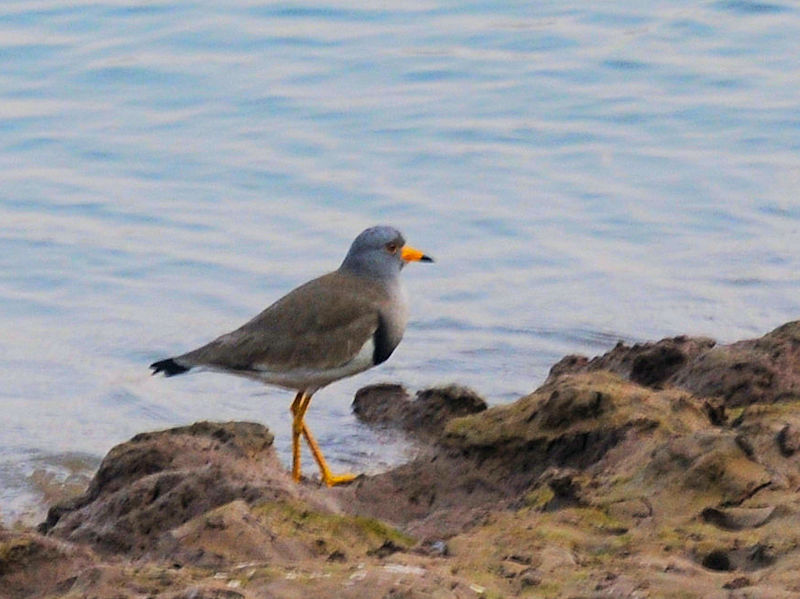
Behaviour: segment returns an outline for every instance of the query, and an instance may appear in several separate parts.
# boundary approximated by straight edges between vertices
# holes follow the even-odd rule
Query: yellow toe
[[[346,484],[351,482],[355,480],[359,475],[349,473],[345,473],[337,475],[329,474],[323,477],[323,481],[328,487],[332,487],[336,485]]]

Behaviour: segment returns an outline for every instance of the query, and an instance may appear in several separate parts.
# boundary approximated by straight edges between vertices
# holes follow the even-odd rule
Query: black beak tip
[[[430,263],[434,262],[434,259],[431,257],[427,255],[423,255],[420,259],[420,262],[426,262]]]

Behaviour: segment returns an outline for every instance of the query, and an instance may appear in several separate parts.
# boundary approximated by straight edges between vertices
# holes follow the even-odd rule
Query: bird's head
[[[416,249],[407,245],[403,236],[398,230],[390,226],[375,226],[365,230],[355,238],[340,268],[358,274],[373,276],[382,278],[395,276],[407,263],[415,261],[424,262],[434,262],[431,257]]]

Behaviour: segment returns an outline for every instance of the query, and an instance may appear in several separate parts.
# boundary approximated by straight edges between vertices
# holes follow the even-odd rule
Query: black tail
[[[163,372],[167,377],[181,374],[188,371],[191,368],[180,365],[174,359],[170,358],[165,360],[157,361],[150,365],[150,367],[153,371],[153,375]]]

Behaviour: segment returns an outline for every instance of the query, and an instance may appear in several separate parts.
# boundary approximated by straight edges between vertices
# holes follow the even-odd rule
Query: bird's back
[[[305,283],[277,301],[245,324],[205,345],[173,359],[184,366],[208,366],[227,370],[285,372],[300,369],[328,369],[340,367],[353,359],[378,330],[382,316],[387,310],[390,300],[389,292],[381,285],[354,275],[336,271]]]

